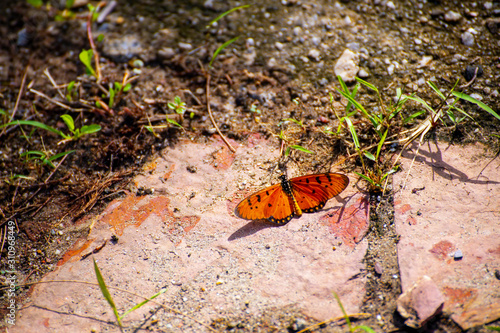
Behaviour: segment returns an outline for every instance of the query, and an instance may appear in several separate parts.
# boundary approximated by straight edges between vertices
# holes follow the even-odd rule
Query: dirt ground
[[[0,64],[0,125],[16,120],[37,121],[65,133],[69,132],[60,115],[71,114],[77,126],[100,124],[100,131],[62,142],[62,137],[37,127],[12,125],[0,128],[0,229],[5,236],[9,220],[15,222],[17,247],[20,252],[16,266],[19,283],[23,285],[35,282],[52,269],[75,240],[87,234],[89,225],[77,223],[85,215],[99,213],[108,202],[122,195],[139,191],[128,182],[163,148],[176,146],[180,137],[203,143],[217,133],[207,109],[208,104],[223,135],[237,141],[244,141],[256,131],[277,145],[298,145],[315,153],[305,154],[293,149],[289,162],[304,173],[325,171],[336,159],[345,158],[342,169],[363,173],[363,166],[355,151],[350,132],[345,126],[339,129],[339,114],[343,115],[346,101],[337,90],[340,86],[334,71],[335,63],[347,47],[358,53],[363,79],[379,88],[385,106],[397,103],[397,89],[416,94],[436,110],[442,101],[425,82],[430,80],[445,94],[458,82],[457,89],[483,102],[494,110],[499,110],[500,4],[493,2],[435,1],[414,3],[410,1],[255,1],[250,7],[238,9],[209,26],[209,22],[228,10],[244,4],[238,1],[120,1],[102,23],[93,22],[92,30],[99,56],[101,79],[89,75],[79,57],[80,51],[90,49],[87,25],[88,11],[86,4],[64,11],[59,1],[49,1],[37,9],[24,1],[2,1],[0,8]],[[457,105],[472,117],[456,123],[444,115],[426,136],[428,140],[442,139],[458,144],[482,142],[495,151],[499,149],[500,121],[474,104],[459,100]],[[383,194],[359,179],[359,186],[371,193],[372,208],[367,263],[372,270],[368,275],[375,276],[374,258],[381,260],[390,271],[398,272],[396,249],[397,236],[394,229],[381,229],[380,224],[393,225],[393,198],[390,190]],[[382,312],[394,319],[390,329],[406,330],[395,313],[395,300],[402,290],[397,280],[385,281],[369,277],[363,311],[369,313]],[[407,103],[392,130],[402,138],[404,133],[425,120],[425,114],[406,122],[402,120],[423,109],[418,104]],[[378,141],[374,130],[367,120],[353,115],[361,147],[376,147]],[[222,331],[235,323],[245,323],[239,331],[251,331],[270,318],[223,318],[212,326]],[[358,91],[357,100],[374,113],[381,108],[376,94],[363,87]],[[268,315],[292,331],[295,309],[280,309]],[[430,326],[434,332],[461,332],[449,318],[440,318]],[[30,159],[21,154],[32,151],[44,152],[47,157],[70,151],[74,152],[53,160],[54,168],[39,159]],[[106,108],[114,82],[123,82],[130,77],[131,89],[117,94],[114,105]],[[399,145],[382,146],[380,164],[391,164]],[[186,103],[186,110],[181,116],[168,106],[177,95]],[[240,37],[220,52],[210,68],[212,56],[219,46],[235,37]],[[15,291],[22,302],[29,294],[30,286]],[[7,268],[7,249],[2,242],[1,265]],[[145,127],[149,125],[165,126],[150,132]],[[68,99],[68,84],[73,81],[75,85]],[[367,325],[377,326],[376,318]]]

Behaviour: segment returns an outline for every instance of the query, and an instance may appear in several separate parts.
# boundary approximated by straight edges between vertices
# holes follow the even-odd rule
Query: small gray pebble
[[[457,250],[454,254],[454,260],[457,261],[461,260],[463,257],[462,251],[461,250]]]

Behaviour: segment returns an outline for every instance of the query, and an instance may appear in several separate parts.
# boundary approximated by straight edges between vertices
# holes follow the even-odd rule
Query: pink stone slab
[[[55,271],[47,275],[44,280],[82,280],[96,282],[91,256],[81,261],[82,254],[91,252],[114,234],[120,238],[117,244],[109,242],[94,256],[108,285],[118,287],[149,297],[166,286],[167,292],[156,299],[160,302],[180,310],[207,324],[218,318],[229,316],[258,316],[265,311],[291,306],[318,320],[324,320],[341,314],[332,292],[339,294],[347,313],[358,312],[365,293],[365,278],[360,274],[365,268],[363,260],[368,245],[362,234],[354,233],[354,242],[348,246],[333,232],[332,225],[319,222],[322,215],[333,215],[342,207],[355,211],[368,206],[360,199],[349,200],[356,190],[351,186],[336,199],[330,200],[322,211],[293,219],[284,226],[277,227],[268,223],[245,221],[234,216],[233,210],[243,191],[251,191],[269,183],[268,167],[273,165],[278,151],[257,136],[250,138],[247,146],[239,146],[236,154],[231,154],[221,142],[214,141],[206,145],[183,142],[163,152],[162,157],[147,166],[144,173],[134,180],[135,185],[155,189],[154,196],[136,197],[132,195],[113,202],[97,219],[83,251],[78,251]],[[113,322],[113,313],[97,287],[76,283],[50,283],[37,286],[32,296],[32,305],[20,311],[17,325],[11,328],[9,332],[83,332],[94,328],[98,331],[114,328],[106,321]],[[158,325],[170,325],[184,332],[207,331],[202,326],[182,316],[160,310],[155,314],[159,321]],[[121,313],[143,299],[111,290]],[[125,325],[137,324],[158,306],[149,304],[124,318]],[[359,226],[368,225],[360,216],[369,216],[367,210],[357,215]],[[290,177],[299,176],[291,168]]]
[[[395,204],[395,218],[397,230],[401,237],[398,247],[398,256],[403,291],[405,291],[424,275],[431,277],[446,297],[444,311],[464,329],[490,322],[500,317],[500,282],[495,276],[495,270],[500,270],[500,160],[480,145],[462,147],[450,145],[446,143],[426,143],[420,149],[411,167],[411,162],[415,154],[417,146],[413,145],[412,150],[403,154],[402,171],[394,176]],[[459,249],[464,257],[460,260],[455,260],[454,255]]]

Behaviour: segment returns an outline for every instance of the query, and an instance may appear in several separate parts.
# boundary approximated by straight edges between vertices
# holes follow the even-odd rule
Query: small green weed
[[[97,77],[97,75],[96,71],[92,65],[93,51],[92,49],[85,50],[85,49],[80,52],[79,57],[80,61],[84,64],[87,71],[87,74]]]
[[[70,131],[73,135],[72,136],[64,135],[64,138],[69,141],[72,140],[77,140],[81,137],[85,135],[97,132],[101,130],[101,126],[96,124],[86,125],[85,125],[80,128],[76,128],[73,119],[70,115],[66,114],[61,116],[61,117],[67,126]]]
[[[338,296],[334,291],[333,294],[344,316],[344,318],[348,326],[349,330],[349,332],[353,333],[359,330],[361,330],[370,333],[375,333],[375,331],[371,328],[365,325],[361,325],[353,327],[347,314]]]
[[[16,120],[0,126],[0,128],[7,127],[7,126],[24,125],[32,126],[46,130],[56,134],[63,138],[62,142],[66,141],[77,140],[83,136],[89,134],[97,132],[101,130],[101,126],[96,124],[89,125],[85,125],[80,128],[75,128],[74,120],[71,116],[66,114],[61,116],[63,120],[72,134],[73,135],[68,135],[59,130],[47,125],[37,121],[23,120]]]
[[[219,46],[213,54],[211,60],[209,64],[209,68],[212,68],[212,65],[216,58],[218,54],[228,46],[234,42],[239,39],[240,36],[237,36]],[[243,5],[231,9],[225,12],[218,16],[207,25],[206,28],[210,27],[212,25],[217,22],[222,18],[227,15],[237,10],[244,9],[250,7],[250,5]]]
[[[339,76],[340,88],[339,93],[348,100],[343,116],[338,115],[335,109],[333,109],[339,120],[338,135],[346,126],[353,141],[350,145],[354,148],[363,168],[363,173],[355,173],[369,183],[371,190],[379,191],[387,181],[388,176],[397,171],[397,163],[399,156],[391,167],[386,162],[390,159],[381,157],[381,152],[384,145],[391,143],[399,143],[404,145],[403,150],[413,141],[419,138],[421,144],[425,135],[440,122],[445,124],[445,115],[455,127],[466,119],[474,120],[470,115],[459,107],[457,103],[461,99],[475,104],[498,119],[499,115],[486,105],[466,94],[455,91],[458,81],[446,95],[442,93],[434,83],[428,82],[432,90],[439,96],[441,103],[435,108],[421,98],[415,95],[404,95],[400,89],[396,89],[396,102],[385,105],[378,88],[356,77],[357,82],[351,92]],[[360,142],[358,133],[359,129],[352,120],[353,116],[359,116],[371,125],[370,129],[377,135],[377,143],[367,147],[363,147]],[[362,104],[357,101],[356,96],[361,85],[376,93],[378,107],[369,112]],[[426,114],[426,118],[413,128],[404,132],[410,134],[396,141],[388,141],[389,138],[395,138],[400,135],[402,125],[416,121],[418,117]],[[413,101],[422,106],[424,110],[419,110],[403,118],[402,111],[408,101]],[[324,129],[324,133],[330,135],[334,132]],[[331,101],[333,106],[333,96],[331,95]],[[371,165],[366,164],[369,159]]]
[[[117,103],[119,99],[119,98],[123,92],[128,92],[131,88],[131,84],[132,83],[128,82],[124,85],[122,83],[118,82],[114,82],[114,86],[111,86],[109,90],[109,94],[108,107],[111,108],[115,105],[115,96],[116,98]],[[104,99],[107,96],[103,96]]]
[[[121,320],[128,314],[144,305],[158,296],[166,292],[166,287],[159,292],[149,298],[144,300],[144,301],[139,303],[125,312],[121,315],[120,315],[112,297],[107,288],[104,280],[101,273],[96,261],[95,262],[95,258],[93,261],[95,274],[101,291],[104,297],[112,309],[118,324],[121,329],[122,325]]]
[[[75,87],[75,81],[72,81],[67,85],[66,90],[66,94],[65,96],[68,102],[71,102],[77,99],[77,93]]]
[[[60,158],[75,152],[75,150],[70,150],[72,151],[68,151],[57,154],[53,156],[49,156],[47,152],[39,151],[29,151],[25,152],[20,155],[22,157],[26,157],[26,161],[34,161],[40,163],[40,164],[50,166],[51,168],[55,168],[55,166],[52,162]]]
[[[177,114],[184,115],[184,114],[186,110],[186,103],[182,101],[180,97],[175,95],[174,102],[168,102],[168,108],[174,110]]]

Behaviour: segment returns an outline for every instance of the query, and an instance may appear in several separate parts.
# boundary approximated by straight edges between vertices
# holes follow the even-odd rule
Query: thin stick
[[[340,316],[338,317],[329,319],[312,325],[303,329],[296,333],[303,333],[312,331],[312,330],[320,327],[329,323],[331,323],[338,322],[342,320],[346,321],[344,316]],[[362,319],[366,319],[371,317],[371,315],[367,313],[355,313],[347,316],[351,318]]]
[[[65,99],[65,97],[63,93],[61,92],[60,87],[55,81],[50,74],[48,68],[46,68],[43,73],[45,74],[45,75],[56,89],[62,99]]]
[[[91,48],[93,51],[96,70],[96,74],[97,84],[99,84],[101,80],[101,73],[99,59],[99,55],[93,39],[91,28],[92,22],[92,12],[89,12],[87,24],[87,32],[89,41]]]
[[[57,170],[62,164],[67,157],[68,155],[69,154],[65,155],[64,156],[62,159],[53,171],[49,176],[44,182],[44,184],[46,184],[54,174]]]
[[[22,94],[23,93],[26,80],[27,74],[29,68],[29,64],[26,68],[25,73],[24,73],[20,88],[16,102],[11,116],[9,120],[10,123],[13,120],[18,108]],[[7,129],[5,126],[0,134],[0,137],[4,135]]]
[[[223,134],[222,134],[213,117],[210,106],[210,75],[208,72],[207,74],[206,90],[207,108],[208,112],[213,125],[216,129],[216,130],[228,147],[234,154],[236,151],[227,140]]]
[[[38,95],[43,98],[44,98],[53,103],[65,109],[72,111],[83,111],[81,110],[72,108],[58,101],[51,98],[43,93],[33,89],[30,89],[30,93],[31,92]]]
[[[13,112],[11,116],[10,121],[12,121],[18,109],[18,108],[22,94],[25,85],[27,74],[29,68],[29,64],[26,68],[25,73],[24,73],[21,85],[16,102]]]
[[[1,255],[1,254],[3,251],[5,243],[7,232],[7,226],[5,226],[4,233],[2,238],[2,242],[0,250],[0,257]]]

